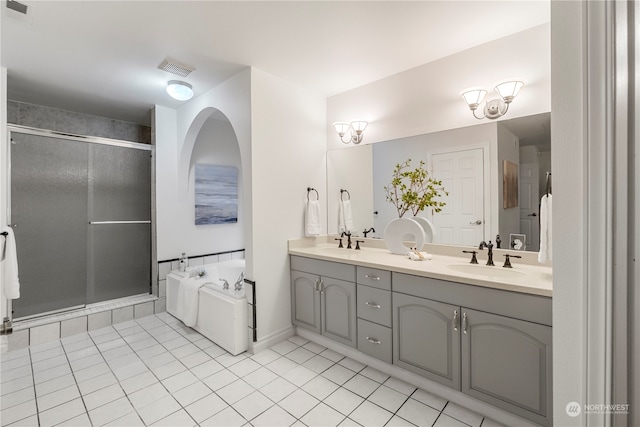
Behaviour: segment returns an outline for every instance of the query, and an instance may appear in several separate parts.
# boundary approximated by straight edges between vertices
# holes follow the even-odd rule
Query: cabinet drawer
[[[367,267],[357,266],[357,283],[381,289],[391,290],[391,272],[389,271],[372,268]]]
[[[369,355],[388,363],[392,363],[392,333],[391,329],[362,319],[358,319],[358,350]]]
[[[355,283],[356,267],[352,265],[308,258],[292,255],[290,259],[291,269],[323,276],[347,281]]]
[[[359,284],[357,287],[357,317],[389,327],[391,327],[391,292],[389,291],[364,286]]]

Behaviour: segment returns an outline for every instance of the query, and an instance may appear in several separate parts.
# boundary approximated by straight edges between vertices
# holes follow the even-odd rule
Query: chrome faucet
[[[488,250],[488,259],[486,265],[490,266],[494,266],[495,265],[493,259],[493,249],[494,245],[493,245],[490,240],[487,244],[485,241],[481,241],[479,245],[479,250],[483,250],[486,247]]]
[[[222,278],[218,278],[223,282],[223,289],[227,290],[228,288],[229,290],[229,284],[227,280]]]
[[[245,276],[245,272],[242,272],[236,281],[234,285],[234,290],[237,291],[241,290],[243,285]]]

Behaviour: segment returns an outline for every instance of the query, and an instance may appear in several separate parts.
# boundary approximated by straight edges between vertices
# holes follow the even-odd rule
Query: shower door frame
[[[150,277],[151,295],[157,296],[157,282],[158,274],[156,240],[156,186],[155,143],[147,144],[101,137],[79,135],[12,124],[7,124],[7,140],[5,178],[5,191],[7,203],[6,208],[7,225],[13,228],[11,213],[12,196],[11,191],[12,184],[11,180],[12,170],[11,157],[12,133],[19,133],[45,137],[63,139],[87,143],[107,145],[149,151],[151,156],[151,190],[150,194],[151,202],[150,222],[151,232],[151,256]],[[5,321],[13,322],[13,301],[7,298],[6,303]],[[71,307],[51,312],[29,316],[25,316],[25,320],[29,318],[39,317],[58,312],[72,311],[78,307]]]

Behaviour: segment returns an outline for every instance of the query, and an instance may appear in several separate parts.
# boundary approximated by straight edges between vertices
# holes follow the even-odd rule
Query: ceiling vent
[[[25,15],[26,15],[28,10],[28,6],[26,4],[13,0],[7,0],[6,3],[6,7],[9,9]]]
[[[169,58],[166,58],[158,67],[159,69],[178,76],[185,77],[195,70],[195,68],[179,62]]]

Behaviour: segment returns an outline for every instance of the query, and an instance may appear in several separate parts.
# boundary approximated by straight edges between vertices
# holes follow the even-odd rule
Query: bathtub
[[[206,276],[201,279],[204,284],[199,290],[198,309],[197,321],[194,329],[230,353],[236,355],[245,351],[248,347],[249,330],[248,325],[248,311],[244,288],[238,291],[234,290],[234,284],[245,268],[245,260],[231,260],[218,263],[192,267],[187,268],[187,272],[173,271],[167,275],[166,284],[167,311],[176,317],[177,299],[179,285],[181,280],[195,272],[205,270]],[[229,284],[229,289],[223,289],[223,282],[219,279],[226,279]]]

